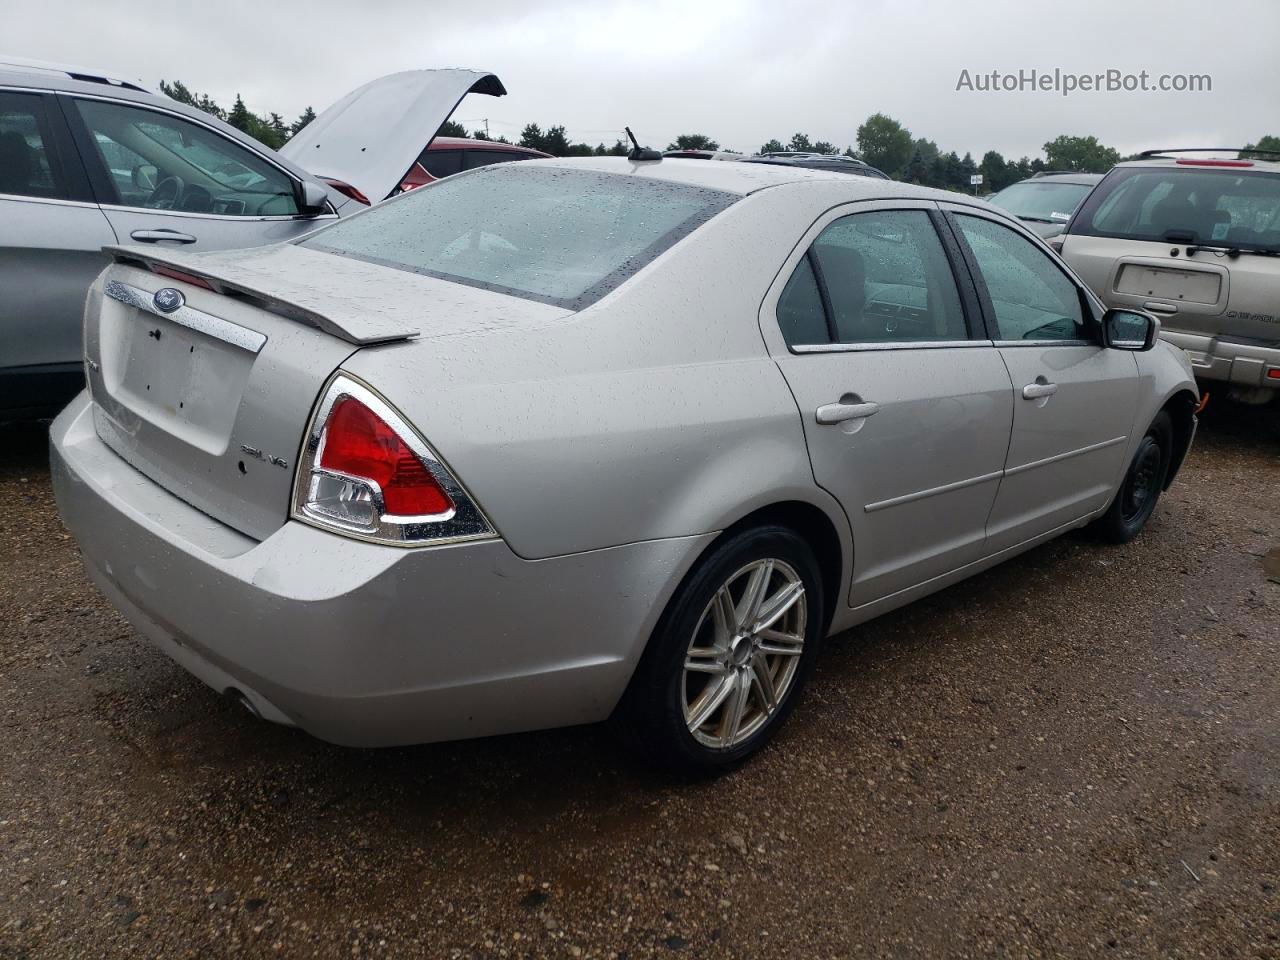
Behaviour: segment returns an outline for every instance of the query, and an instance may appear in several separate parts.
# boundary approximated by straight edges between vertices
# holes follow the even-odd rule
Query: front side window
[[[929,215],[922,210],[860,212],[837,220],[822,231],[791,277],[778,303],[778,320],[789,346],[835,343],[899,343],[965,340],[968,334],[963,310],[949,262]]]
[[[168,114],[119,103],[93,100],[74,101],[106,172],[115,202],[127,206],[231,216],[293,216],[299,213],[293,180],[276,167],[238,143],[196,123]]]
[[[616,287],[669,247],[739,198],[737,194],[676,183],[631,176],[512,163],[486,167],[461,176],[440,180],[310,235],[300,245],[331,253],[569,308],[582,309]]]
[[[1074,340],[1088,339],[1080,294],[1075,284],[1054,264],[1049,255],[1010,228],[986,219],[962,214],[955,218],[972,252],[986,286],[993,307],[998,339],[1007,341]]]
[[[1156,168],[1122,168],[1110,174],[1082,210],[1073,231],[1079,234],[1158,242],[1188,242],[1242,249],[1280,250],[1280,175],[1250,170],[1168,166]]]
[[[57,199],[66,198],[67,192],[51,153],[51,134],[41,97],[31,94],[0,92],[0,194]]]

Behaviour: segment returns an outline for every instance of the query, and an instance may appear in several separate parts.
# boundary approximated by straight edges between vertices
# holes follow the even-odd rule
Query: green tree
[[[994,150],[989,150],[984,154],[978,170],[984,177],[984,186],[991,191],[996,191],[1002,189],[1010,183],[1009,174],[1009,164],[999,152]]]
[[[719,142],[703,134],[681,134],[665,149],[670,150],[705,150],[714,151],[720,148]]]
[[[928,185],[930,181],[930,164],[925,162],[920,150],[916,147],[913,151],[912,158],[905,169],[904,178],[907,182],[918,185]]]
[[[808,152],[813,151],[814,147],[807,135],[803,133],[797,133],[792,136],[786,149],[797,152]]]
[[[763,154],[783,152],[787,148],[777,139],[771,139],[761,146],[759,153]]]
[[[915,144],[909,131],[896,121],[884,114],[878,113],[868,118],[857,130],[858,151],[862,159],[894,178],[900,178],[912,157]]]
[[[1119,151],[1101,144],[1094,136],[1084,137],[1062,135],[1044,144],[1044,150],[1048,169],[1081,172],[1104,173],[1120,161]]]
[[[241,96],[237,93],[234,105],[227,115],[226,119],[229,124],[243,132],[250,133],[253,120],[257,118],[248,110]]]
[[[162,79],[160,83],[161,92],[175,101],[194,107],[220,119],[226,119],[226,112],[206,94],[195,94],[180,81],[174,81],[171,85]]]
[[[819,140],[810,145],[813,152],[821,154],[835,154],[837,151],[835,145],[829,142]]]
[[[316,115],[312,107],[307,106],[304,111],[290,127],[291,135],[296,136],[298,132],[314,120]]]
[[[468,138],[468,133],[463,125],[451,120],[445,120],[437,132],[435,136],[461,138]]]
[[[919,153],[922,162],[926,165],[931,165],[938,157],[940,152],[936,142],[923,138],[919,138],[914,141],[914,151]]]
[[[269,114],[267,123],[275,139],[282,145],[290,138],[290,132],[280,114],[273,112]]]
[[[1280,136],[1272,135],[1268,135],[1263,137],[1256,143],[1247,144],[1244,151],[1239,154],[1239,158],[1246,158],[1252,155],[1249,151],[1264,151],[1280,153]],[[1276,159],[1274,156],[1269,159]]]

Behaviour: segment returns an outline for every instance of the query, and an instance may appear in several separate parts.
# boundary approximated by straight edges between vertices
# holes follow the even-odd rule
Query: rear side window
[[[469,170],[489,165],[530,159],[529,155],[511,151],[481,150],[476,149],[463,151],[464,157],[464,168]]]
[[[958,214],[955,219],[974,256],[990,297],[1000,340],[1057,340],[1072,341],[1088,339],[1079,290],[1046,254],[1028,240],[1007,227],[986,219]]]
[[[420,155],[419,162],[434,178],[442,178],[452,176],[462,170],[462,150],[426,150]]]
[[[1122,168],[1109,175],[1085,204],[1071,229],[1076,234],[1160,242],[1190,242],[1234,248],[1280,250],[1280,175],[1236,169],[1213,169],[1171,166],[1158,168]]]
[[[0,92],[0,194],[57,199],[67,198],[67,191],[55,159],[52,155],[51,132],[43,101],[38,95]]]
[[[863,212],[836,220],[821,233],[791,277],[778,303],[778,320],[789,346],[841,343],[902,343],[963,340],[968,336],[964,312],[949,262],[929,215],[921,210]]]
[[[311,235],[298,243],[309,248],[574,309],[582,309],[616,287],[669,247],[739,198],[736,194],[643,177],[520,164],[504,164],[432,183]]]

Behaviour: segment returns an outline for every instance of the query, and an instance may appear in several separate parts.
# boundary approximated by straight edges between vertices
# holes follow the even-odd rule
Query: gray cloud
[[[937,0],[795,0],[791,3],[554,1],[539,3],[487,0],[477,3],[226,0],[164,3],[0,0],[0,53],[95,66],[154,85],[174,77],[228,105],[239,92],[251,109],[295,116],[309,103],[318,109],[377,74],[425,66],[470,66],[494,70],[511,92],[506,98],[469,97],[454,116],[511,136],[524,122],[564,123],[575,140],[612,142],[626,123],[660,147],[680,132],[704,132],[737,149],[754,150],[766,139],[800,131],[844,145],[854,143],[857,125],[872,112],[886,112],[947,150],[1035,155],[1046,140],[1061,133],[1092,134],[1126,152],[1149,146],[1239,144],[1280,130],[1274,106],[1280,71],[1273,43],[1280,34],[1280,2],[1239,0],[1229,5],[1198,0],[1037,2],[1020,0],[959,4]],[[962,69],[978,73],[1055,69],[1084,74],[1107,70],[1212,75],[1211,93],[980,93],[955,90]]]

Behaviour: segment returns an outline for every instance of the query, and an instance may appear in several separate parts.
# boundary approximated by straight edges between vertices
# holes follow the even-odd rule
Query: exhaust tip
[[[238,703],[256,719],[262,720],[263,718],[259,710],[247,696],[241,691],[235,688],[228,688],[225,695]]]

